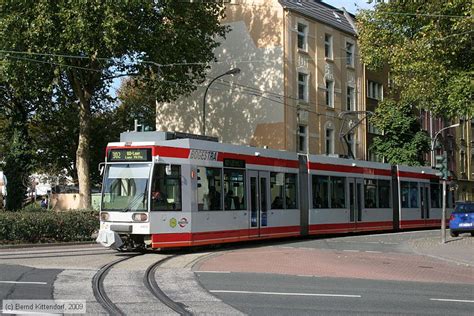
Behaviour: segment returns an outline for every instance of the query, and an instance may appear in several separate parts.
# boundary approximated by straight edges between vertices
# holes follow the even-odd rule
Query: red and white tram
[[[107,147],[100,216],[100,231],[97,240],[105,246],[119,249],[140,247],[155,248],[182,247],[272,238],[348,232],[393,230],[439,226],[441,217],[441,191],[438,177],[431,168],[395,166],[379,163],[289,152],[224,144],[190,135],[162,132],[131,132],[121,134],[121,142],[111,143]]]

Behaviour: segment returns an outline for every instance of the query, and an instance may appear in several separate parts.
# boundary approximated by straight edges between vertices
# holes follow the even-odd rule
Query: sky
[[[354,14],[357,13],[358,8],[359,9],[371,9],[376,1],[374,0],[373,1],[367,0],[324,0],[322,1],[337,8],[339,8],[344,7],[347,11]],[[369,2],[373,2],[370,5]]]

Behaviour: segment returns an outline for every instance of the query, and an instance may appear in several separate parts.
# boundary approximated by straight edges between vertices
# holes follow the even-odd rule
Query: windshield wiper
[[[140,193],[140,194],[134,197],[127,206],[121,211],[123,212],[127,212],[132,211],[132,209],[135,205],[136,204],[140,203],[140,199],[143,197],[144,197],[144,193]]]

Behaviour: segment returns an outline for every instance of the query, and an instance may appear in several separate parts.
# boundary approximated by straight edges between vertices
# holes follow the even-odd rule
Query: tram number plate
[[[474,225],[471,223],[460,223],[459,226],[462,227],[470,227]]]
[[[108,156],[108,162],[126,162],[139,161],[137,162],[144,161],[151,161],[151,149],[147,148],[143,149],[110,149]]]

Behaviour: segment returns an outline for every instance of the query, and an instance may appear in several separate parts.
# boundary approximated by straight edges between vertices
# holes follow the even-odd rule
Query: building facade
[[[212,65],[207,81],[192,94],[175,102],[157,104],[157,117],[156,126],[158,130],[201,133],[204,119],[206,123],[206,135],[217,137],[223,142],[315,154],[342,155],[347,156],[351,151],[357,159],[367,159],[366,133],[367,129],[365,120],[358,124],[363,115],[347,114],[348,111],[366,111],[366,83],[363,66],[360,61],[353,15],[319,1],[247,0],[232,0],[226,6],[226,19],[222,22],[232,28],[215,53],[217,62]],[[213,79],[235,68],[239,68],[241,73],[234,75],[225,75],[208,86]],[[203,97],[207,86],[208,91],[205,102]],[[206,116],[202,117],[204,105]],[[340,138],[345,135],[345,142]]]

